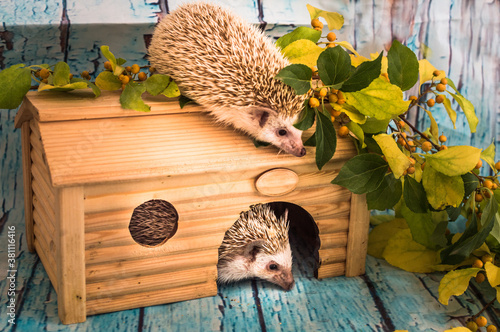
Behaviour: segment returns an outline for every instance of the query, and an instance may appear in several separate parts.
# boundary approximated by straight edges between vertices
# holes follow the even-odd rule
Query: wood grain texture
[[[31,186],[31,179],[32,181],[31,172],[32,165],[31,158],[31,147],[30,138],[31,132],[30,125],[29,121],[23,122],[21,136],[22,134],[22,160],[24,195],[25,224],[26,230],[26,239],[29,252],[34,252],[35,249],[34,244],[33,217],[32,213],[33,209],[32,205],[33,203],[33,196]]]
[[[368,243],[369,222],[370,215],[366,201],[366,194],[360,195],[352,194],[351,204],[350,219],[348,232],[347,249],[346,274],[347,277],[364,274],[365,270],[365,262]]]

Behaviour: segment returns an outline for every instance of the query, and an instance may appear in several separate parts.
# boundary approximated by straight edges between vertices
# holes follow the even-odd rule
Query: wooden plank
[[[214,280],[209,282],[172,289],[139,293],[114,297],[112,302],[107,298],[101,298],[92,300],[87,302],[87,313],[91,315],[108,312],[123,310],[140,307],[169,303],[194,299],[210,296],[215,296],[217,293],[217,285]]]
[[[36,213],[37,218],[34,217],[34,223],[43,224],[43,228],[44,226],[47,230],[47,234],[52,234],[53,237],[55,233],[55,227],[54,229],[55,221],[55,217],[53,214],[50,218],[47,214],[45,210],[41,205],[38,199],[34,195],[33,208],[33,215],[35,216]]]
[[[30,136],[31,132],[29,124],[29,121],[22,123],[21,136],[22,158],[23,175],[24,197],[25,222],[26,234],[26,239],[29,252],[34,252],[35,249],[34,244],[33,217],[32,213],[33,209],[32,202],[33,204],[31,182],[32,178],[31,171],[31,160],[30,156],[31,152],[31,147]]]
[[[320,249],[329,249],[341,247],[345,247],[347,245],[348,237],[348,233],[346,232],[339,232],[337,233],[323,234],[319,234],[321,245],[320,244]]]
[[[346,247],[337,247],[339,248],[326,249],[322,249],[318,251],[318,252],[320,259],[320,264],[322,265],[326,265],[334,263],[345,262],[346,258],[346,254],[347,252]]]
[[[134,242],[128,245],[109,247],[104,244],[100,244],[104,247],[95,246],[85,251],[85,261],[89,264],[101,264],[105,262],[123,261],[124,260],[164,256],[170,256],[203,250],[218,249],[223,239],[224,233],[202,236],[177,239],[175,236],[162,245],[155,247],[144,247]]]
[[[56,208],[54,204],[48,200],[42,189],[39,187],[38,183],[35,179],[32,181],[33,195],[33,202],[39,206],[43,209],[48,218],[46,220],[52,223],[52,226],[55,230],[56,226],[55,222],[56,218],[56,214],[54,210]]]
[[[366,195],[360,195],[352,194],[351,205],[351,211],[348,238],[347,249],[346,272],[347,277],[360,275],[365,273],[365,264],[367,252],[369,225],[369,219],[370,213],[367,207],[366,200]]]
[[[44,267],[45,271],[49,277],[50,281],[52,285],[56,291],[56,293],[58,289],[58,285],[55,271],[53,271],[52,266],[56,266],[55,265],[51,265],[52,263],[45,253],[47,251],[46,250],[41,243],[40,239],[35,238],[34,242],[34,246],[36,250],[36,252],[42,263]]]
[[[318,269],[317,274],[317,278],[320,279],[328,278],[338,276],[344,275],[345,273],[345,262],[339,262],[341,263],[336,263],[321,265]]]
[[[71,187],[69,188],[63,188],[58,191],[56,218],[57,277],[58,287],[58,313],[61,320],[64,324],[70,324],[86,321],[85,264],[84,221],[83,188],[79,187]]]
[[[53,202],[55,202],[55,190],[51,186],[49,181],[48,174],[43,174],[43,172],[40,168],[37,163],[33,163],[32,168],[33,182],[36,181],[38,190],[40,190],[40,193],[44,195],[44,198],[52,204],[50,205],[54,207]]]
[[[130,259],[121,261],[110,262],[103,264],[87,264],[86,269],[86,279],[87,283],[99,282],[116,278],[118,276],[124,278],[139,277],[154,274],[192,269],[197,267],[212,266],[216,265],[218,260],[218,248],[167,256],[156,256],[143,258],[138,256],[135,260]]]
[[[317,225],[320,234],[324,234],[338,232],[348,232],[349,221],[347,217],[342,216],[337,218],[325,217],[318,217],[314,219]]]
[[[50,258],[54,262],[53,269],[56,265],[55,262],[56,253],[56,249],[54,236],[55,234],[54,230],[47,226],[48,223],[43,220],[39,213],[39,210],[35,209],[33,215],[34,213],[34,225],[37,229],[38,235],[43,237],[42,239],[46,245],[45,247],[50,250],[46,253],[50,254]]]
[[[95,299],[106,297],[112,301],[118,296],[123,296],[154,291],[159,291],[203,283],[216,280],[217,276],[217,269],[216,265],[212,265],[193,269],[142,276],[134,276],[130,278],[124,278],[118,275],[114,278],[100,282],[92,283],[88,283],[86,287],[87,293],[87,301],[91,301]]]

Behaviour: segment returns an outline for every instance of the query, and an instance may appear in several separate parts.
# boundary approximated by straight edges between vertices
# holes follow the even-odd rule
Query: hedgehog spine
[[[184,4],[163,18],[155,29],[149,50],[151,64],[160,72],[172,77],[183,94],[195,101],[212,114],[219,122],[230,125],[245,132],[259,140],[271,143],[288,153],[302,157],[306,152],[301,139],[301,131],[292,126],[303,107],[305,96],[297,96],[292,88],[273,78],[279,71],[289,64],[273,43],[260,31],[226,9],[207,3]]]

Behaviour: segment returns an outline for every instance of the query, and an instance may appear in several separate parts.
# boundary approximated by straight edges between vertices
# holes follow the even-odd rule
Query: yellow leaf
[[[453,295],[457,296],[463,294],[467,289],[471,278],[476,276],[481,269],[479,268],[468,268],[466,269],[456,270],[448,272],[442,279],[438,288],[439,294],[439,302],[445,305],[448,305],[449,299]]]
[[[432,114],[429,110],[425,109],[424,109],[427,114],[429,117],[431,122],[430,131],[431,135],[435,138],[438,138],[439,134],[438,124],[432,115]]]
[[[316,66],[318,58],[321,53],[326,48],[321,48],[313,42],[309,40],[305,39],[301,39],[291,43],[282,50],[283,55],[288,58],[291,63],[296,64],[303,64],[312,67]]]
[[[443,104],[453,124],[453,128],[456,129],[456,124],[457,114],[455,110],[451,107],[451,103],[449,99],[446,96],[443,103]]]
[[[360,56],[359,54],[353,47],[349,42],[345,41],[335,41],[335,44],[338,45],[339,45],[345,48],[353,53],[354,53],[355,56]]]
[[[395,218],[393,220],[379,224],[373,228],[369,235],[368,244],[368,254],[377,258],[381,258],[389,239],[402,229],[408,229],[406,222],[403,218]]]
[[[387,56],[383,56],[382,58],[381,69],[381,73],[387,73],[388,67],[388,60]],[[375,60],[377,57],[378,59],[379,53],[377,52],[375,53],[370,53],[371,60]]]
[[[422,84],[434,78],[435,81],[445,77],[445,73],[444,71],[440,71],[440,75],[436,76],[437,77],[433,76],[433,72],[437,69],[426,59],[423,59],[419,60],[419,70],[420,80],[419,91]]]
[[[337,30],[341,29],[344,23],[344,19],[343,16],[338,13],[334,12],[325,11],[314,7],[308,4],[307,3],[307,8],[310,14],[311,20],[312,20],[319,17],[323,17],[326,21],[328,25],[329,30],[333,30],[333,29]]]
[[[381,120],[393,118],[394,116],[399,115],[407,111],[410,101],[403,101],[403,94],[400,88],[385,81],[379,78],[377,78],[366,88],[356,92],[344,93],[348,104],[354,107],[363,114]]]
[[[426,165],[423,172],[422,183],[427,194],[428,201],[434,209],[441,210],[449,206],[457,207],[460,204],[465,193],[463,179],[459,176],[448,176],[436,171],[431,165]]]
[[[359,124],[363,124],[367,121],[367,117],[359,112],[357,109],[352,106],[347,104],[343,104],[339,111],[341,111],[348,115],[350,120],[354,122]]]
[[[497,293],[496,294],[497,301],[500,303],[500,287],[495,287]]]
[[[396,178],[400,178],[403,174],[405,170],[409,167],[411,163],[408,157],[399,149],[397,144],[392,136],[385,134],[374,135],[373,137],[381,149],[388,162],[391,169],[395,177]]]
[[[447,149],[442,150],[434,154],[429,154],[425,156],[428,165],[432,166],[435,170],[448,176],[453,176],[462,175],[472,170],[479,161],[482,150],[471,146],[452,146]]]
[[[426,248],[426,247],[413,241],[410,229],[405,229],[398,232],[390,238],[383,253],[383,258],[385,258],[387,262],[406,271],[420,273],[428,273],[433,272],[432,267],[440,262],[437,252]]]
[[[356,56],[353,54],[349,54],[349,55],[351,59],[351,65],[355,67],[359,66],[362,63],[366,61],[370,61],[371,60],[365,57],[360,55]]]
[[[491,286],[494,287],[500,285],[500,268],[490,262],[486,262],[484,266],[488,280]]]

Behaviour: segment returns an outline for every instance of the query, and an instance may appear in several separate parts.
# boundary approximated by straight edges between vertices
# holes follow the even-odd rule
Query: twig
[[[473,320],[476,318],[482,313],[490,306],[496,301],[496,298],[493,298],[490,302],[485,305],[479,312],[471,317],[472,321]]]

